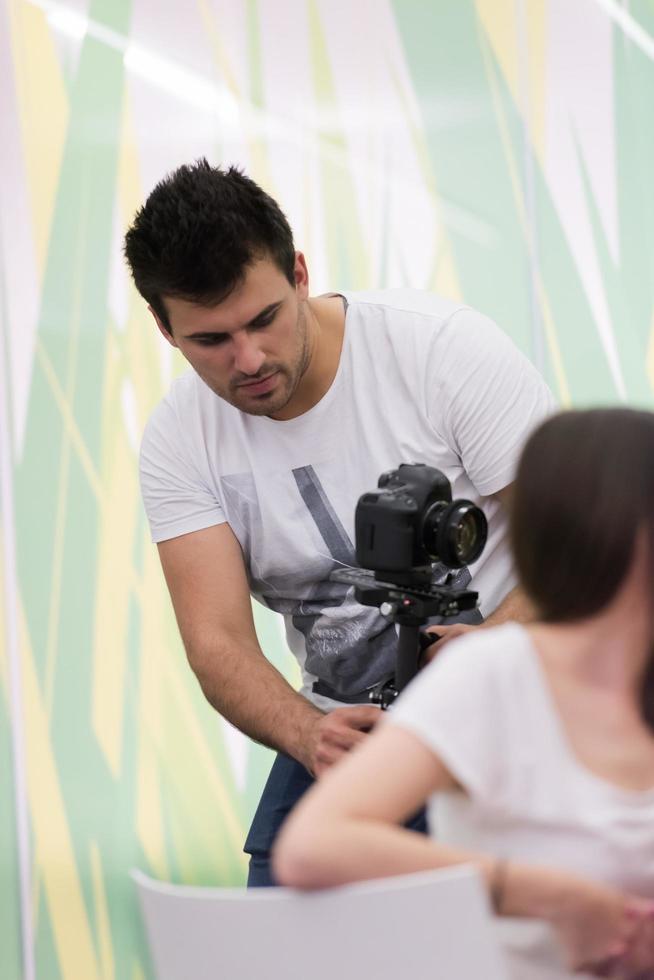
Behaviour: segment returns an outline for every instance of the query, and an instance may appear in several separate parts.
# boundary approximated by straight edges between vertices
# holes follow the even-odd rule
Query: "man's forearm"
[[[294,690],[276,668],[272,666],[260,651],[239,649],[230,646],[208,652],[188,651],[189,661],[207,699],[215,709],[236,727],[254,740],[297,759],[304,765],[308,764],[309,733],[323,713]]]
[[[520,586],[516,586],[507,594],[500,604],[485,620],[483,626],[494,626],[511,621],[522,623],[527,623],[534,620],[536,612],[534,607]]]

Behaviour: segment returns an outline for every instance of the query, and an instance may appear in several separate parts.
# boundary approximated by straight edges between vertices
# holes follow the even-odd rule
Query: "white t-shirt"
[[[360,495],[376,488],[379,475],[403,462],[423,462],[442,470],[453,485],[453,497],[465,497],[484,507],[489,523],[488,542],[479,560],[456,575],[457,587],[478,589],[484,616],[495,608],[515,583],[505,537],[507,519],[491,495],[511,482],[522,445],[531,429],[554,409],[552,396],[536,370],[492,321],[472,310],[425,293],[403,290],[345,295],[348,303],[342,353],[334,381],[320,402],[302,416],[286,421],[244,414],[216,396],[192,370],[179,378],[154,412],[145,431],[141,453],[142,494],[155,543],[228,520],[242,547],[252,596],[285,616],[288,643],[303,671],[303,692],[320,706],[331,706],[310,690],[317,677],[344,696],[357,695],[394,672],[396,629],[374,609],[355,602],[352,587],[328,579],[333,569],[354,565],[354,509]],[[446,570],[437,564],[433,581],[442,580]]]
[[[654,789],[641,792],[623,790],[592,774],[573,754],[537,654],[526,629],[513,623],[461,637],[450,644],[406,689],[386,717],[386,722],[410,730],[437,754],[466,792],[437,793],[429,803],[430,822],[440,843],[567,870],[654,899]],[[497,925],[515,963],[521,964],[515,977],[569,977],[568,972],[555,965],[559,959],[551,937],[543,926],[523,920],[500,920]]]

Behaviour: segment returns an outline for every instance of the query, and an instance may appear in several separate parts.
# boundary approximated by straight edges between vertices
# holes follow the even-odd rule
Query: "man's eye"
[[[210,336],[202,338],[197,338],[197,342],[199,345],[208,347],[213,346],[218,346],[224,343],[226,338],[220,334],[215,336]]]
[[[275,312],[269,315],[264,319],[260,320],[255,323],[251,325],[251,328],[256,330],[267,326],[271,324],[275,317],[277,310]]]

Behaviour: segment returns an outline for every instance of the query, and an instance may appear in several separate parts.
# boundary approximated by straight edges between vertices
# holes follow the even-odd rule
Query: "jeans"
[[[283,754],[278,754],[273,764],[244,846],[244,850],[250,857],[247,887],[271,887],[277,884],[273,879],[270,867],[270,853],[273,842],[286,816],[304,793],[314,782],[313,778],[299,762]],[[406,827],[421,833],[428,833],[425,810],[423,809],[406,823]]]

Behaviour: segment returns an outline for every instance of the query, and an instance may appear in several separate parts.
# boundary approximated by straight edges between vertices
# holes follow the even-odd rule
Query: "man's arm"
[[[520,586],[515,586],[505,597],[497,608],[489,615],[481,626],[494,626],[511,621],[521,623],[527,623],[533,621],[535,614],[534,607]]]
[[[515,586],[505,597],[500,604],[487,618],[484,625],[489,626],[499,625],[505,622],[512,621],[520,623],[526,623],[532,621],[535,616],[535,610],[532,604],[520,586]],[[502,506],[507,512],[510,508],[513,484],[509,484],[494,495],[499,501]]]
[[[234,725],[255,740],[295,758],[313,773],[319,774],[360,740],[377,719],[377,709],[366,706],[339,709],[326,715],[297,693],[263,655],[256,635],[246,574],[240,546],[229,525],[221,524],[162,542],[158,545],[161,562],[189,662],[209,702]]]
[[[432,644],[425,652],[424,659],[430,660],[446,642],[468,631],[480,628],[496,626],[509,621],[521,623],[532,622],[536,614],[533,605],[519,585],[517,585],[507,594],[497,608],[479,626],[457,623],[450,625],[428,627],[425,632],[434,634],[439,637],[438,647]],[[508,510],[512,494],[513,484],[509,484],[494,495],[500,502],[501,506]]]

